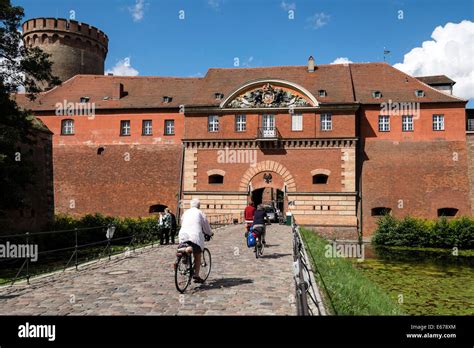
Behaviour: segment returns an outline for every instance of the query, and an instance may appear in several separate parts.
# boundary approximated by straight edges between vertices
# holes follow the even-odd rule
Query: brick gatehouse
[[[267,203],[273,202],[285,212],[292,212],[298,223],[316,227],[321,233],[339,238],[356,238],[359,231],[366,238],[373,233],[377,217],[387,212],[398,217],[409,215],[432,218],[442,215],[471,215],[469,168],[470,157],[466,138],[465,101],[450,94],[449,86],[455,83],[444,76],[417,78],[407,75],[385,63],[361,63],[316,65],[312,56],[307,65],[253,68],[211,68],[203,78],[129,77],[94,75],[74,75],[59,86],[43,93],[33,103],[17,94],[17,101],[34,112],[53,133],[54,199],[56,212],[78,215],[97,212],[123,216],[146,216],[167,206],[178,212],[179,201],[186,203],[193,197],[199,197],[206,214],[233,213],[237,218],[250,200]],[[93,107],[93,113],[79,114],[82,106]]]

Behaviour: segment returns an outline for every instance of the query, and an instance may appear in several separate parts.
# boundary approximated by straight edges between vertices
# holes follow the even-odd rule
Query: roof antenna
[[[386,61],[386,57],[392,52],[388,50],[384,47],[383,56],[384,63]]]

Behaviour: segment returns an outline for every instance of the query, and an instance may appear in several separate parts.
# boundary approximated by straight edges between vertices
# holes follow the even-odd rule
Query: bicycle
[[[263,255],[264,245],[261,241],[260,243],[260,237],[257,235],[260,235],[256,233],[256,242],[254,248],[254,252],[257,259],[261,256]],[[260,234],[261,236],[261,233]]]
[[[177,259],[175,265],[175,285],[177,289],[180,293],[184,293],[190,284],[192,280],[194,273],[194,260],[193,253],[188,253],[185,247],[178,249],[177,254]],[[201,274],[204,274],[204,277],[201,277],[205,282],[209,276],[211,269],[212,262],[211,255],[209,249],[204,248],[202,252],[201,261]],[[212,238],[210,236],[205,235],[205,240],[208,241]]]

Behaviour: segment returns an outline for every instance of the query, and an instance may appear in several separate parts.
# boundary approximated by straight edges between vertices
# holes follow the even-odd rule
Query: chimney
[[[116,83],[113,85],[113,89],[112,98],[115,99],[121,99],[124,95],[124,87],[122,83]]]
[[[314,72],[315,68],[315,65],[313,56],[310,56],[308,59],[308,72]]]

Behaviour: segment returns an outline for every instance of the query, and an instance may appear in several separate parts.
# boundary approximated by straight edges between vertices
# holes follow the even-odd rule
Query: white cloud
[[[116,64],[111,70],[108,70],[104,73],[107,74],[111,73],[116,76],[136,76],[140,73],[130,65],[130,57],[126,57],[123,59],[119,60]]]
[[[474,99],[474,22],[468,20],[464,20],[459,23],[448,23],[444,26],[439,26],[435,28],[431,35],[432,40],[424,41],[421,46],[413,49],[404,56],[403,63],[396,63],[394,67],[409,74],[414,76],[435,75],[446,75],[456,82],[453,93],[459,97],[467,99]]]
[[[346,57],[339,57],[337,58],[332,62],[329,64],[338,64],[353,63],[353,62]]]
[[[143,19],[145,7],[148,5],[145,1],[146,0],[136,0],[135,5],[131,7],[128,8],[134,22],[139,22]]]
[[[288,3],[284,1],[282,1],[280,7],[281,5],[281,8],[285,11],[294,10],[296,9],[296,5],[293,1],[293,3]]]
[[[306,20],[308,24],[307,28],[318,29],[322,27],[328,23],[330,19],[330,16],[322,12],[320,13],[316,13],[312,16],[307,18]]]

